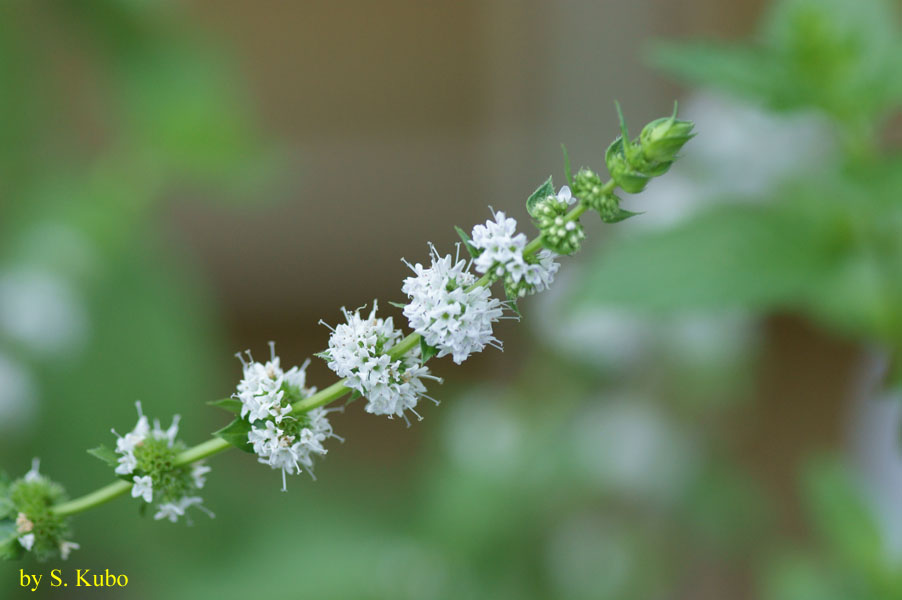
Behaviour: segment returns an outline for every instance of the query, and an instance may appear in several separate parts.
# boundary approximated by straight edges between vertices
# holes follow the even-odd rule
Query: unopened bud
[[[628,145],[624,147],[624,138],[619,136],[608,148],[605,155],[606,165],[611,176],[618,186],[628,193],[634,194],[642,192],[650,179],[648,175],[635,169],[627,155],[633,148]]]
[[[691,121],[676,119],[676,106],[673,115],[669,117],[657,119],[647,124],[643,129],[639,137],[639,142],[644,158],[650,163],[671,163],[676,157],[681,148],[695,135],[692,131],[694,125]]]

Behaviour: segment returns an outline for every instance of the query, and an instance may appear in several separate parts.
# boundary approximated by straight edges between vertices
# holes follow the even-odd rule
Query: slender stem
[[[132,483],[122,480],[118,480],[81,497],[58,505],[54,507],[54,511],[57,515],[66,516],[81,512],[93,507],[111,500],[125,493],[132,487]]]
[[[62,517],[79,513],[109,501],[127,492],[132,486],[131,482],[119,480],[76,499],[54,506],[54,512]],[[353,391],[344,384],[346,380],[342,379],[322,390],[293,404],[291,414],[299,414],[331,403]],[[176,458],[176,466],[189,464],[219,453],[230,447],[230,443],[218,437],[214,437],[186,450]],[[412,332],[389,350],[388,355],[395,360],[411,350],[419,343],[421,336]],[[523,252],[524,257],[534,254],[542,248],[541,235],[528,243]],[[581,202],[564,217],[569,221],[577,219],[589,208]],[[493,279],[486,273],[468,289],[490,285]],[[603,188],[606,192],[611,192],[615,186],[614,181],[608,181]]]

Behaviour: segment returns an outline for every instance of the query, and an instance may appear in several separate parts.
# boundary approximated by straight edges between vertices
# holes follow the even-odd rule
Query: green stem
[[[127,492],[132,486],[131,482],[119,480],[76,499],[54,506],[54,512],[62,517],[79,513],[109,501]],[[332,403],[352,391],[345,383],[343,379],[314,394],[293,404],[291,414],[299,414]],[[230,447],[229,443],[219,437],[214,437],[186,450],[177,456],[176,466],[186,465],[219,453]],[[422,336],[412,332],[388,351],[390,357],[396,359],[411,351],[419,342]],[[536,237],[524,248],[523,255],[527,256],[537,253],[542,247],[541,237]],[[581,202],[565,216],[565,220],[576,220],[589,208]],[[488,275],[484,275],[468,289],[490,285],[493,279]],[[609,192],[616,186],[612,180],[605,184],[604,189]]]
[[[54,507],[54,512],[60,516],[66,516],[81,512],[93,507],[109,501],[125,493],[132,487],[132,483],[122,480],[118,480],[84,496],[58,505]]]

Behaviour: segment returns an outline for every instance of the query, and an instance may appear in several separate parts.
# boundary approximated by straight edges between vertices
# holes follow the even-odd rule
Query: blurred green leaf
[[[88,453],[93,456],[112,467],[117,467],[119,456],[111,449],[103,445],[98,446],[98,447],[87,450]]]
[[[803,490],[812,524],[829,546],[830,551],[834,553],[846,564],[855,566],[866,572],[874,572],[883,567],[883,543],[878,527],[860,492],[860,487],[853,483],[848,473],[838,464],[823,459],[807,466],[803,478]]]
[[[23,554],[24,550],[18,542],[18,534],[16,525],[14,521],[8,519],[0,520],[0,559],[11,560],[19,559]]]
[[[239,414],[243,406],[241,401],[236,398],[228,397],[229,398],[224,398],[207,402],[208,405],[217,407],[233,414]]]
[[[711,42],[687,42],[683,43],[659,43],[652,46],[650,52],[651,61],[657,66],[692,84],[716,88],[743,98],[766,100],[774,104],[782,104],[777,100],[784,92],[782,69],[773,56],[765,50],[734,44]]]
[[[765,579],[763,597],[767,600],[849,600],[850,596],[834,574],[825,571],[823,567],[803,557],[791,557],[783,556],[774,562]]]
[[[731,205],[714,208],[690,221],[667,230],[637,235],[606,249],[587,270],[577,295],[578,301],[587,304],[615,305],[650,311],[674,311],[688,309],[729,308],[769,309],[780,306],[788,307],[800,304],[822,287],[833,266],[831,240],[809,222],[765,207]]]
[[[693,42],[685,44],[662,44],[652,50],[652,60],[662,68],[693,84],[716,88],[743,98],[765,103],[772,108],[781,110],[818,107],[851,127],[865,127],[902,98],[902,43],[900,39],[897,7],[885,0],[783,0],[774,4],[762,27],[758,44],[741,45],[710,42]]]

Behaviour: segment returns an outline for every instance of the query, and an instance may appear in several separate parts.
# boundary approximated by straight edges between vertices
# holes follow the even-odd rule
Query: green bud
[[[649,175],[638,170],[635,166],[638,157],[630,156],[634,154],[634,146],[628,142],[624,147],[624,137],[618,137],[608,148],[605,154],[606,165],[613,180],[627,193],[636,194],[644,190],[649,180]]]
[[[641,147],[643,156],[648,163],[665,163],[669,165],[676,157],[681,148],[694,136],[692,132],[694,124],[690,121],[676,119],[676,107],[675,105],[673,116],[656,119],[645,126],[639,136],[639,143]]]
[[[585,237],[585,233],[579,222],[565,219],[569,208],[569,203],[553,195],[549,195],[535,204],[533,214],[535,224],[541,233],[543,246],[561,255],[573,254],[580,248],[581,242]]]
[[[572,190],[573,195],[590,205],[603,195],[603,183],[598,175],[589,169],[582,167],[573,179]]]
[[[0,542],[0,555],[9,558],[17,558],[24,554],[24,549],[18,540],[26,535],[31,537],[31,552],[37,559],[42,561],[58,556],[65,539],[70,537],[67,520],[53,512],[52,507],[66,498],[63,488],[43,475],[39,475],[35,470],[33,475],[14,481],[9,487],[7,500],[13,512],[0,522],[0,529],[6,534]]]

